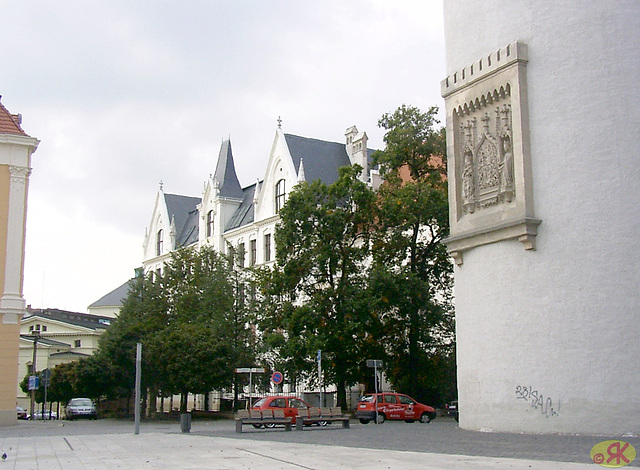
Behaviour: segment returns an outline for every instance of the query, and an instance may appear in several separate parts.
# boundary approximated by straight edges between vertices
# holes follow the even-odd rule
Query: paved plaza
[[[234,422],[230,420],[208,421],[193,421],[191,433],[181,433],[178,422],[142,422],[139,435],[134,435],[134,422],[108,419],[95,421],[20,422],[15,426],[0,429],[0,454],[7,453],[7,459],[0,462],[0,470],[53,469],[75,470],[106,469],[308,469],[319,470],[339,468],[362,469],[530,469],[591,469],[602,468],[591,462],[589,453],[594,444],[611,437],[604,436],[530,435],[462,431],[452,419],[439,419],[429,424],[388,422],[378,426],[371,424],[365,426],[353,420],[350,430],[332,426],[287,432],[281,429],[255,430],[251,427],[241,434],[234,433]],[[623,438],[637,449],[640,445],[638,438]],[[636,459],[630,467],[639,467]]]

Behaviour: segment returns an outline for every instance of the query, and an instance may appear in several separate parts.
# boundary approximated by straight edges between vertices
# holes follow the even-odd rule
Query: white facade
[[[207,245],[222,253],[229,253],[229,247],[245,253],[244,266],[271,264],[275,262],[275,227],[278,220],[278,211],[295,185],[300,182],[319,179],[328,184],[338,179],[338,167],[356,163],[364,167],[362,178],[365,182],[369,179],[368,161],[371,151],[367,149],[367,135],[352,125],[345,134],[345,143],[328,142],[286,134],[278,127],[272,144],[263,179],[243,188],[238,182],[230,140],[222,143],[215,171],[207,180],[201,198],[164,194],[162,187],[157,195],[150,223],[143,246],[143,267],[145,273],[161,271],[171,252],[185,246],[201,247]]]
[[[529,246],[517,236],[484,237],[467,231],[463,238],[477,237],[468,244],[459,244],[461,259],[455,269],[455,283],[460,425],[464,429],[547,433],[640,434],[640,288],[640,265],[636,257],[640,249],[640,159],[640,110],[636,104],[640,95],[640,2],[616,0],[579,5],[569,0],[550,2],[515,0],[444,0],[447,80],[468,79],[472,64],[476,64],[517,41],[526,47],[524,97],[510,97],[525,108],[522,139],[529,151],[515,177],[530,178],[528,207],[536,219],[533,236],[535,243]],[[462,162],[461,149],[453,144],[455,114],[451,99],[447,98],[447,129],[449,170]],[[492,234],[500,229],[495,222],[509,206],[506,202],[480,210],[494,211]],[[464,225],[469,212],[451,210],[452,224]],[[456,191],[449,191],[454,205]]]

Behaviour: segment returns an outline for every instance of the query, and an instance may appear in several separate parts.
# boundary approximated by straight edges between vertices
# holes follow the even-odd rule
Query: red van
[[[399,420],[403,420],[409,423],[418,420],[423,423],[428,423],[436,417],[436,412],[434,408],[420,403],[407,395],[391,392],[384,392],[382,393],[366,395],[360,398],[356,413],[356,417],[362,424],[366,424],[375,419],[376,415],[376,405],[378,414],[377,419],[378,425],[388,419]]]

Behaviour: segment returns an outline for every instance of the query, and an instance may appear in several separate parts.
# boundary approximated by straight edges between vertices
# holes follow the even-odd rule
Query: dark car
[[[386,419],[401,420],[411,423],[417,420],[423,423],[428,423],[436,417],[436,412],[434,408],[420,403],[407,395],[393,392],[382,392],[384,393],[372,394],[363,396],[359,401],[356,413],[356,417],[362,424],[366,424],[377,419],[377,423],[381,425]]]
[[[66,416],[68,420],[72,420],[76,418],[87,417],[85,418],[97,419],[97,412],[96,407],[92,400],[88,398],[74,398],[69,401],[66,407]]]
[[[448,416],[450,416],[454,417],[457,421],[459,420],[458,407],[458,403],[457,401],[453,401],[445,405],[445,411]]]
[[[26,420],[28,415],[27,411],[21,407],[17,406],[16,407],[17,415],[17,419],[19,419]]]

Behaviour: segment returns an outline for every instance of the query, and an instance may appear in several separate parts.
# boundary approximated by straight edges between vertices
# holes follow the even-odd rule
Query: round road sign
[[[271,378],[274,384],[281,384],[283,381],[283,374],[280,372],[277,371],[272,374],[272,378]]]

